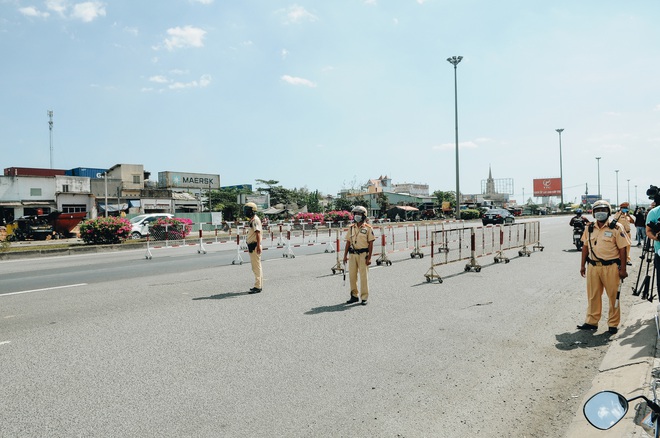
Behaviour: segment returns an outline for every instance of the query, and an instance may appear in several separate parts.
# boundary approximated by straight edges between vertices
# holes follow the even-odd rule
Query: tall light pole
[[[561,186],[560,191],[560,211],[564,209],[563,190],[563,180],[562,159],[562,152],[561,135],[564,129],[560,128],[561,129],[556,129],[556,133],[557,131],[559,135],[559,141],[560,163],[560,182]]]
[[[601,157],[596,157],[597,162],[598,174],[598,198],[600,201],[601,197],[601,193],[600,176],[600,167],[599,165]]]
[[[454,71],[455,99],[455,147],[456,169],[456,219],[460,219],[460,196],[459,173],[459,152],[458,129],[457,83],[457,67],[458,63],[462,60],[463,56],[452,56],[446,60],[451,63],[454,67]]]
[[[49,131],[50,151],[50,168],[53,169],[53,111],[48,109],[47,114],[49,118]]]
[[[619,170],[615,170],[616,176],[616,205],[619,206],[619,189],[618,176]]]
[[[627,179],[627,201],[629,205],[630,203],[630,179]]]
[[[638,203],[637,192],[637,185],[634,186],[635,190],[635,205],[637,208]]]

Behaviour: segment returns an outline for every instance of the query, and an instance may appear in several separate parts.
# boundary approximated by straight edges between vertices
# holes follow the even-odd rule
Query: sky
[[[660,185],[660,25],[660,1],[623,2],[616,0],[497,1],[485,0],[178,0],[148,1],[0,0],[0,167],[51,167],[65,169],[80,167],[107,168],[119,163],[142,164],[155,181],[161,171],[219,174],[222,185],[251,184],[258,186],[257,179],[278,181],[284,188],[305,188],[333,195],[384,175],[395,183],[429,184],[429,191],[456,189],[455,107],[458,111],[459,177],[461,193],[479,194],[490,169],[494,178],[513,179],[513,200],[530,199],[535,178],[563,178],[564,202],[578,202],[582,193],[601,194],[612,202],[647,202],[645,193],[650,184]],[[446,59],[452,56],[463,56],[456,69]],[[52,147],[49,126],[48,110],[53,111]]]

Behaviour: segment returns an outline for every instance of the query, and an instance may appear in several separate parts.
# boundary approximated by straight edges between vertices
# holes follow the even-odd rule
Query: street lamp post
[[[619,170],[615,170],[616,176],[616,205],[619,206],[619,189],[618,176]]]
[[[598,198],[600,201],[601,197],[601,193],[600,176],[600,167],[599,165],[601,157],[596,157],[597,162],[598,174]]]
[[[560,190],[560,210],[561,212],[564,208],[563,191],[563,181],[562,160],[562,152],[561,135],[564,129],[560,128],[561,129],[556,129],[556,133],[557,131],[559,135],[559,141],[560,163],[560,185],[561,183]]]
[[[630,179],[627,179],[627,201],[629,205],[630,203]]]
[[[638,204],[637,189],[637,185],[634,186],[635,190],[635,206],[639,205]]]
[[[458,130],[457,88],[457,67],[458,63],[462,60],[462,56],[452,56],[446,60],[451,63],[454,67],[454,71],[455,99],[455,148],[456,170],[456,219],[460,219],[460,196],[459,173],[459,153]]]

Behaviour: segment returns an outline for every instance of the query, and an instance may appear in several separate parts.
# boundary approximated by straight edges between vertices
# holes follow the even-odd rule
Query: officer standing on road
[[[646,194],[651,199],[653,199],[652,208],[648,213],[646,219],[646,236],[653,241],[654,261],[654,267],[656,274],[656,287],[660,294],[660,213],[660,206],[656,206],[660,200],[660,189],[656,186],[651,185]]]
[[[371,259],[375,237],[371,225],[366,223],[367,209],[362,206],[357,206],[352,209],[355,222],[349,226],[346,236],[344,256],[343,260],[345,265],[349,259],[350,253],[349,271],[349,275],[351,294],[347,304],[357,303],[361,294],[362,300],[361,304],[366,306],[369,293],[368,286],[368,267],[371,263]],[[360,276],[360,288],[358,292],[357,283],[358,271]]]
[[[582,330],[597,330],[602,310],[602,294],[604,288],[609,299],[609,306],[608,325],[610,334],[617,334],[620,318],[620,309],[617,302],[618,284],[628,276],[626,269],[627,251],[630,245],[630,241],[621,224],[607,221],[612,212],[609,202],[600,199],[593,204],[593,215],[597,222],[589,225],[582,237],[584,244],[582,251],[580,274],[587,279],[587,294],[588,304],[585,324],[576,327]],[[590,264],[586,270],[586,263]]]
[[[245,216],[249,218],[247,240],[246,240],[248,247],[252,269],[255,277],[255,282],[254,287],[250,289],[249,294],[261,293],[262,289],[262,269],[260,256],[262,252],[261,244],[262,232],[262,226],[260,218],[256,215],[257,205],[251,201],[245,204],[243,209]]]
[[[632,242],[632,238],[631,225],[635,223],[635,219],[629,212],[629,202],[625,202],[619,205],[620,209],[618,213],[615,217],[615,220],[623,226],[624,230],[627,234],[630,241]],[[627,251],[627,265],[630,266],[632,265],[630,254],[630,246]]]

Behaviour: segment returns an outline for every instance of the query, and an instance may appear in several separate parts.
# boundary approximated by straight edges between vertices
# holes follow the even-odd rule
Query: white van
[[[130,219],[132,226],[131,234],[130,235],[131,239],[140,239],[145,236],[149,234],[148,229],[154,222],[161,218],[171,218],[175,216],[173,214],[165,213],[154,213],[148,214],[139,215]]]

